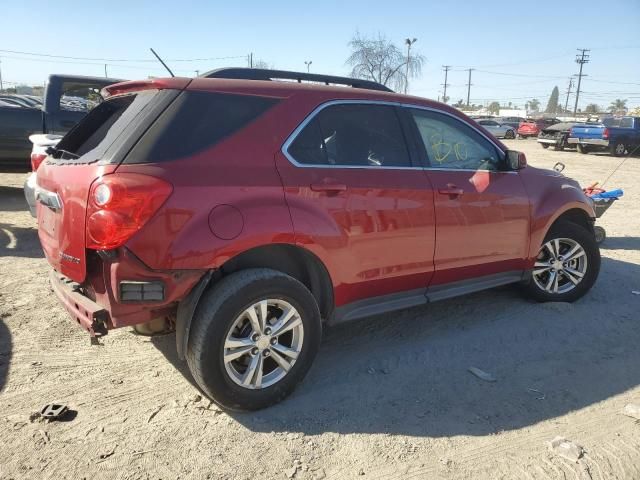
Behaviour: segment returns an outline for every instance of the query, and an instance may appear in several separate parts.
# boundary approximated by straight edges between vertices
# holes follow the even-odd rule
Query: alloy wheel
[[[280,299],[263,299],[248,307],[236,318],[228,332],[224,344],[224,363],[226,371],[233,382],[242,387],[249,389],[262,389],[273,385],[284,378],[292,368],[301,352],[304,339],[304,328],[300,313],[289,303]]]
[[[586,274],[588,266],[586,251],[579,243],[572,239],[566,238],[557,238],[548,241],[541,248],[535,263],[533,274],[533,280],[540,289],[553,294],[562,294],[573,290],[582,280]]]

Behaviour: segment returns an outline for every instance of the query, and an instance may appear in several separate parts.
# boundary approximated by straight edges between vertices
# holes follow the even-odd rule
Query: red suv
[[[537,137],[543,129],[561,122],[559,119],[553,118],[541,118],[539,119],[528,119],[520,123],[518,128],[517,133],[520,138]]]
[[[505,284],[519,284],[530,297],[539,301],[574,301],[586,293],[597,278],[601,258],[593,234],[594,210],[578,184],[556,172],[527,167],[524,155],[510,150],[470,119],[444,104],[391,92],[380,84],[347,78],[265,70],[223,69],[195,79],[175,78],[125,82],[105,88],[107,99],[66,135],[37,171],[37,215],[40,241],[50,265],[52,288],[74,320],[96,340],[111,329],[163,320],[175,326],[178,354],[186,359],[195,380],[208,396],[228,409],[259,409],[283,399],[305,375],[318,351],[323,326],[419,305]]]

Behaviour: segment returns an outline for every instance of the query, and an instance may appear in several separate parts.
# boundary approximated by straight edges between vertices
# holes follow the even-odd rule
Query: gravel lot
[[[502,288],[338,327],[327,332],[319,356],[308,377],[290,399],[270,409],[252,414],[226,414],[200,397],[184,364],[175,359],[174,336],[139,337],[127,329],[111,332],[100,347],[90,346],[88,336],[70,321],[47,287],[47,268],[21,191],[24,174],[0,174],[0,478],[103,479],[250,478],[503,479],[640,478],[640,423],[619,413],[627,403],[640,403],[640,294],[640,253],[640,157],[629,158],[606,185],[625,189],[626,195],[601,219],[609,237],[602,247],[603,262],[600,277],[592,291],[576,304],[534,304],[521,298],[513,288]],[[527,152],[530,165],[550,167],[559,159],[567,164],[566,173],[584,184],[604,180],[620,160],[606,155],[585,155],[541,149],[534,140],[512,140],[512,147]],[[65,403],[77,413],[71,421],[47,423],[29,420],[30,413],[53,401]],[[549,451],[546,443],[559,434],[583,446],[584,456],[576,464]],[[481,381],[466,370],[473,365],[497,377],[495,384]]]

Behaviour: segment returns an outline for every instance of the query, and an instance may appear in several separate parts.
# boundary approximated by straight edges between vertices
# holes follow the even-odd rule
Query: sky
[[[382,34],[404,49],[404,38],[418,38],[412,49],[426,58],[421,76],[410,82],[410,94],[436,99],[442,94],[443,65],[453,65],[448,77],[450,101],[466,100],[468,73],[465,69],[472,68],[471,104],[498,101],[523,106],[526,101],[536,97],[544,107],[554,86],[560,88],[560,100],[563,104],[570,76],[579,73],[575,58],[578,48],[589,48],[590,62],[584,65],[580,108],[594,102],[605,108],[616,98],[627,99],[628,107],[640,106],[640,0],[559,1],[487,0],[476,1],[442,0],[369,1],[351,0],[312,2],[285,0],[224,2],[196,0],[179,2],[165,0],[116,2],[0,0],[0,66],[4,83],[42,84],[50,73],[104,76],[106,70],[112,78],[133,79],[165,74],[148,49],[152,46],[179,76],[190,76],[223,66],[246,66],[248,53],[278,69],[305,71],[308,60],[312,72],[347,76],[351,69],[344,63],[350,53],[348,42],[357,31],[366,36]],[[55,58],[41,55],[54,55],[75,58]],[[576,101],[572,93],[569,104]]]

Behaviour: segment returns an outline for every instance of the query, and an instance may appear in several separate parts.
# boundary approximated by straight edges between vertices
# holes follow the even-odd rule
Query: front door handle
[[[463,195],[464,191],[460,188],[453,184],[450,183],[446,185],[446,188],[442,188],[438,190],[439,193],[445,195],[454,196],[458,196]]]
[[[337,193],[342,192],[347,190],[346,184],[337,183],[325,181],[325,182],[311,184],[310,188],[312,191],[319,192]]]

